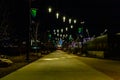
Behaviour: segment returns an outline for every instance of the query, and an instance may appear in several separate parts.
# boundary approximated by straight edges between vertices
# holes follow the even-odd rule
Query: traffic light
[[[82,28],[79,27],[78,29],[78,33],[81,33],[82,32]]]
[[[69,35],[69,41],[72,41],[73,37],[72,39],[72,35]]]
[[[51,41],[52,35],[51,34],[48,34],[48,37]]]
[[[37,9],[35,8],[31,8],[31,13],[32,17],[36,17],[37,11]]]

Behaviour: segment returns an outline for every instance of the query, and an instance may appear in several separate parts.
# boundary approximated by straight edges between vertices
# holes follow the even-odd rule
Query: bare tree
[[[6,6],[7,4],[6,5],[4,0],[1,0],[0,5],[0,40],[6,39],[7,35],[8,37],[8,33],[7,30],[9,25],[8,24],[8,15],[9,17],[8,7]]]

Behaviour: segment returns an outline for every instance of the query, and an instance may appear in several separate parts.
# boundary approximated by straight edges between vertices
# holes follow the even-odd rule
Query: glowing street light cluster
[[[59,12],[55,12],[56,18],[59,19],[60,15],[60,13]],[[63,16],[62,18],[63,22],[66,22],[67,19],[66,16]],[[52,8],[50,6],[48,9],[49,14],[50,13],[52,13]],[[72,23],[72,19],[70,17],[68,20],[69,24],[71,24]],[[77,23],[77,20],[75,19],[73,19],[73,23],[75,24]],[[62,16],[62,15],[61,14],[61,16]]]
[[[68,30],[69,30],[69,28],[71,29],[73,29],[74,27],[76,27],[76,24],[78,24],[79,23],[80,25],[82,25],[86,22],[83,21],[82,22],[77,21],[77,19],[74,19],[74,18],[69,18],[69,17],[67,17],[65,15],[60,14],[60,12],[57,11],[55,12],[55,11],[53,11],[51,7],[48,8],[48,11],[49,13],[55,13],[55,18],[60,20],[59,21],[62,20],[63,23],[64,24],[64,28],[61,29],[57,29],[53,31],[53,34],[59,37],[60,39],[61,37],[67,37],[67,36],[70,36],[70,39],[72,35],[70,33],[68,35],[67,32],[69,32]],[[82,29],[83,27],[78,27],[78,33],[81,35],[80,33],[82,32],[83,29]],[[67,24],[68,23],[68,24]],[[69,26],[69,27],[68,26]],[[87,32],[88,33],[88,32]],[[70,35],[71,35],[71,36]]]

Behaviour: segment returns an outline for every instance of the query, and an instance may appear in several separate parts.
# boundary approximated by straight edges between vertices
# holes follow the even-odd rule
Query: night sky
[[[118,0],[32,0],[32,7],[34,7],[38,8],[37,18],[40,23],[40,28],[39,26],[40,34],[41,34],[44,29],[48,28],[49,20],[51,20],[47,11],[47,9],[50,5],[55,11],[58,11],[63,14],[70,17],[75,18],[79,21],[85,21],[85,25],[84,26],[89,29],[91,36],[95,34],[96,35],[98,35],[106,29],[106,28],[112,32],[120,32],[120,1]],[[13,0],[3,0],[5,5],[3,6],[10,8],[9,21],[10,26],[15,30],[15,32],[23,36],[25,35],[23,33],[27,33],[26,32],[28,27],[25,27],[29,25],[29,7],[28,5],[29,1],[27,0],[17,0],[19,1]],[[54,19],[53,21],[55,21]],[[20,32],[24,32],[22,33]]]

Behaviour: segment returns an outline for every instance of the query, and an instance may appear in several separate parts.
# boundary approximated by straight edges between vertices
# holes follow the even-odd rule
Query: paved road
[[[120,60],[116,60],[104,59],[96,58],[88,57],[84,57],[80,56],[76,58],[88,65],[106,74],[115,80],[120,80]]]
[[[75,57],[77,57],[77,56],[66,54],[66,53],[59,50],[58,50],[54,52],[34,62],[14,72],[0,79],[1,80],[114,80],[112,79],[106,75],[104,73],[100,72],[84,63]]]

